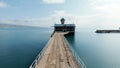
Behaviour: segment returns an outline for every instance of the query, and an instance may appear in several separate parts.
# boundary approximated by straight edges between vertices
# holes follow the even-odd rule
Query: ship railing
[[[68,42],[64,36],[66,42],[68,45],[68,46],[70,49],[75,58],[79,64],[80,68],[87,68],[83,61],[82,60],[78,55],[77,53],[76,55],[76,53],[69,43]],[[45,51],[48,46],[48,45],[52,39],[52,37],[47,44],[38,55],[31,65],[30,66],[29,68],[36,68],[36,66],[39,62],[40,58],[41,60],[41,55],[42,57]]]
[[[65,37],[64,37],[66,42],[68,45],[68,46],[70,49],[73,55],[77,61],[80,67],[81,68],[87,68],[87,66],[85,64],[75,51],[71,46],[69,42],[67,41]]]
[[[39,61],[43,55],[48,46],[48,45],[52,39],[52,37],[47,44],[46,46],[45,44],[45,46],[41,51],[33,62],[30,66],[29,68],[36,68],[36,66],[39,62]]]

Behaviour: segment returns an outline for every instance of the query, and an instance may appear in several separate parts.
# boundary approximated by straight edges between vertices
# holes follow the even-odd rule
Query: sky
[[[63,16],[66,20],[66,23],[73,23],[77,26],[81,28],[86,28],[103,29],[118,29],[120,25],[120,0],[0,0],[0,23],[15,24],[26,25],[39,26],[44,27],[48,27],[52,26],[56,23],[60,23],[59,21]]]

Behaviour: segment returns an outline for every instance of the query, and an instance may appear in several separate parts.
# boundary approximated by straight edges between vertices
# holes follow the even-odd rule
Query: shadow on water
[[[68,41],[71,45],[74,45],[75,43],[75,36],[73,35],[67,35],[65,36]]]

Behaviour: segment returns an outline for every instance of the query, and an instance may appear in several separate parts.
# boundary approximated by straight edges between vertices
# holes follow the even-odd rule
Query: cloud
[[[51,16],[58,17],[68,17],[72,16],[72,14],[65,12],[67,11],[61,10],[55,10],[54,12],[53,10],[53,15]]]
[[[101,14],[104,19],[102,19],[101,25],[103,26],[101,27],[110,28],[118,28],[120,25],[120,0],[89,0],[90,4],[90,6],[95,13],[100,14]],[[100,16],[96,17],[96,18],[100,18],[98,17]]]
[[[116,20],[116,17],[115,19],[113,18],[110,19],[110,16],[106,14],[98,14],[84,15],[80,16],[82,15],[76,15],[68,12],[64,10],[56,10],[48,16],[46,17],[34,18],[30,18],[15,20],[1,20],[0,22],[6,23],[9,24],[14,24],[27,25],[36,26],[45,27],[49,27],[54,25],[55,23],[60,24],[60,20],[63,16],[66,20],[65,24],[66,23],[72,24],[72,23],[76,24],[77,28],[81,28],[96,29],[107,29],[115,27],[114,28],[120,27],[119,26],[119,19]]]
[[[99,16],[101,15],[87,15],[85,16],[75,15],[63,10],[56,10],[54,11],[52,12],[54,13],[50,13],[52,14],[47,17],[33,18],[29,18],[18,20],[1,20],[0,22],[3,22],[8,24],[12,24],[12,23],[16,24],[16,23],[21,25],[25,25],[38,26],[48,27],[53,26],[56,22],[56,24],[60,24],[60,20],[61,18],[65,18],[66,20],[65,24],[66,23],[67,23],[71,24],[74,23],[78,25],[76,26],[79,26],[81,28],[88,27],[90,24],[91,26],[90,27],[96,25],[96,22],[95,21],[99,19],[94,19]]]
[[[67,23],[74,23],[78,25],[75,25],[79,27],[77,28],[81,27],[79,28],[83,28],[98,29],[116,29],[120,26],[119,19],[120,21],[120,16],[116,14],[120,14],[119,13],[115,14],[117,13],[109,14],[111,13],[107,13],[109,11],[105,11],[106,13],[106,14],[104,13],[97,13],[85,15],[80,16],[82,15],[78,15],[72,14],[66,11],[62,10],[55,10],[53,14],[51,16],[53,19],[52,20],[57,23],[60,23],[59,19],[60,20],[63,16],[65,18]],[[98,9],[94,10],[96,11],[97,10],[101,11]],[[102,11],[104,11],[104,10],[100,10]],[[115,10],[114,12],[116,12]]]
[[[0,2],[0,8],[5,8],[9,6],[4,2]]]
[[[55,10],[53,14],[50,16],[52,17],[54,22],[58,24],[59,23],[61,22],[59,21],[62,17],[66,19],[66,22],[65,23],[69,24],[67,23],[72,24],[73,24],[73,23],[77,25],[75,26],[79,26],[76,28],[80,28],[78,27],[83,28],[87,28],[85,27],[90,28],[95,28],[93,27],[97,25],[98,24],[100,24],[96,21],[103,19],[105,17],[101,17],[104,16],[100,14],[96,14],[92,15],[94,14],[89,15],[85,15],[81,16],[82,15],[76,15],[63,10]],[[97,17],[98,17],[98,18],[97,19]],[[96,24],[96,22],[97,22],[97,23]]]
[[[103,13],[112,14],[120,14],[119,12],[120,12],[119,8],[120,10],[120,0],[94,0],[96,1],[91,1],[92,8]]]
[[[67,12],[63,10],[57,10],[53,11],[53,12],[51,16],[53,18],[55,23],[60,23],[60,21],[58,21],[62,18],[65,18],[67,23],[73,23],[74,19],[72,18],[74,17],[73,14]]]
[[[44,3],[49,4],[61,4],[65,3],[65,0],[43,0]]]
[[[48,27],[53,26],[56,22],[56,24],[60,24],[60,20],[61,18],[65,18],[66,20],[66,22],[64,23],[69,24],[67,23],[72,24],[74,24],[72,23],[76,24],[77,27],[78,25],[77,29],[78,27],[83,28],[87,27],[88,28],[96,25],[97,23],[95,22],[99,20],[95,18],[99,16],[100,16],[100,19],[103,18],[102,15],[96,15],[98,14],[92,15],[88,15],[84,16],[83,14],[83,16],[72,14],[64,10],[57,10],[53,11],[53,13],[50,13],[52,14],[47,17],[39,18],[33,18],[25,19],[26,21],[30,23],[31,22],[35,22],[31,24],[35,24],[35,23],[40,26],[43,26]]]

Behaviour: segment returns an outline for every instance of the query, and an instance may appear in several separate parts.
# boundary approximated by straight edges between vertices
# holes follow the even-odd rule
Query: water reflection
[[[73,35],[69,35],[71,36],[65,36],[68,41],[71,45],[75,44],[75,36]]]

